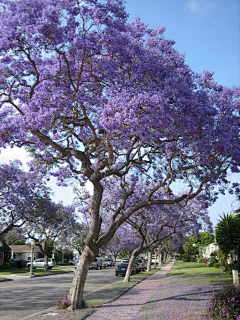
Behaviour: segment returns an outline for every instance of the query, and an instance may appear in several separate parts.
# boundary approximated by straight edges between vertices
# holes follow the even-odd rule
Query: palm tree
[[[231,251],[234,247],[240,249],[240,215],[238,214],[235,215],[231,214],[223,214],[223,216],[219,222],[216,229],[216,240],[219,246],[220,250],[227,254]]]

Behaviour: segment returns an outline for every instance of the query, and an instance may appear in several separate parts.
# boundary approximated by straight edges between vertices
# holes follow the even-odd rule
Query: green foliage
[[[194,261],[196,261],[196,256],[198,253],[198,249],[195,245],[194,247],[190,242],[186,242],[183,244],[183,248],[184,252],[185,253],[181,254],[181,260],[185,262]]]
[[[214,263],[214,265],[212,265],[216,268],[218,268],[222,265],[219,263]]]
[[[219,246],[220,250],[225,253],[229,253],[234,246],[238,248],[240,248],[240,216],[234,216],[229,214],[223,215],[223,216],[219,222],[216,229],[216,239]]]
[[[196,244],[198,246],[204,246],[209,244],[213,242],[214,240],[214,235],[207,232],[199,232],[200,238],[199,240],[195,235],[193,235],[189,236],[189,240],[192,244]]]
[[[67,298],[67,296],[62,296],[64,297],[59,298],[57,302],[57,308],[60,309],[65,309],[69,307],[70,306],[70,302]]]
[[[214,240],[214,235],[206,232],[200,232],[201,239],[200,240],[201,245],[205,246],[206,245],[211,244]]]
[[[3,238],[0,238],[0,239],[3,244],[3,246],[1,248],[1,252],[5,253],[4,254],[4,262],[10,262],[11,256],[11,250],[9,246],[8,246]]]
[[[212,299],[211,304],[209,310],[210,313],[212,318],[217,320],[220,319],[228,319],[233,320],[240,319],[240,288],[236,288],[235,286],[224,285],[220,290],[215,293]]]
[[[46,243],[46,252],[48,257],[52,257],[52,255],[54,247],[54,241],[51,239],[47,239],[45,243]]]
[[[60,264],[58,263],[62,262],[62,249],[55,249],[54,254],[54,259],[57,264]]]
[[[0,269],[10,269],[10,263],[8,262],[4,262],[0,267]]]

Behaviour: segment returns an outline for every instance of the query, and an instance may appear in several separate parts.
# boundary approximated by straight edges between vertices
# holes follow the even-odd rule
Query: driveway
[[[68,273],[34,278],[18,278],[14,281],[0,282],[0,320],[18,320],[56,305],[56,301],[61,297],[67,293],[71,285],[73,277],[73,272]],[[89,270],[84,293],[85,295],[93,291],[98,290],[106,285],[119,280],[115,275],[115,268],[107,268],[100,270]]]

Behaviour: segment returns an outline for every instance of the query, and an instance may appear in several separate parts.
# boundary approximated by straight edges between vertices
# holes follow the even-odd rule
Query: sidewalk
[[[25,319],[34,320],[78,320],[82,319],[93,320],[168,320],[209,320],[208,313],[210,300],[212,295],[216,289],[216,286],[210,284],[207,274],[182,274],[164,277],[172,267],[175,261],[172,261],[154,274],[137,284],[115,300],[97,307],[95,312],[86,317],[85,311],[88,309],[81,309],[73,311],[67,309],[65,311],[54,308],[47,310],[39,315],[31,316]],[[103,291],[99,291],[100,297],[105,294]]]
[[[193,277],[186,277],[183,281],[183,277],[169,277],[165,278],[165,276],[175,262],[170,262],[170,263],[145,280],[138,284],[113,302],[106,304],[97,309],[93,314],[86,318],[88,320],[106,320],[110,319],[119,320],[151,320],[155,319],[160,320],[178,320],[182,319],[187,320],[208,320],[208,310],[210,298],[215,289],[210,286],[205,286]]]
[[[145,305],[159,286],[161,282],[174,263],[175,262],[170,262],[170,263],[157,272],[153,275],[144,280],[128,291],[116,300],[110,303],[104,305],[86,319],[93,320],[104,320],[109,319],[122,320],[139,319],[138,314],[143,305]]]

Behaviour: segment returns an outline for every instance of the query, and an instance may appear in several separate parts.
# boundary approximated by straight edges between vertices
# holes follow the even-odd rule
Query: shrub
[[[217,268],[221,267],[220,266],[220,263],[214,263],[214,267]]]
[[[68,297],[64,296],[60,298],[57,302],[57,308],[60,309],[65,309],[69,307],[70,305],[70,301],[66,298]]]
[[[183,253],[181,256],[181,260],[184,262],[189,262],[190,260],[190,258],[188,254],[187,253]]]
[[[0,267],[0,269],[9,269],[10,267],[10,263],[8,262],[4,262]]]
[[[205,260],[205,258],[199,258],[197,262],[200,263],[205,263],[206,258]]]
[[[210,306],[209,311],[211,315],[212,319],[221,320],[225,319],[236,320],[240,320],[240,288],[238,288],[232,285],[223,285],[218,292],[215,293],[212,298]]]

